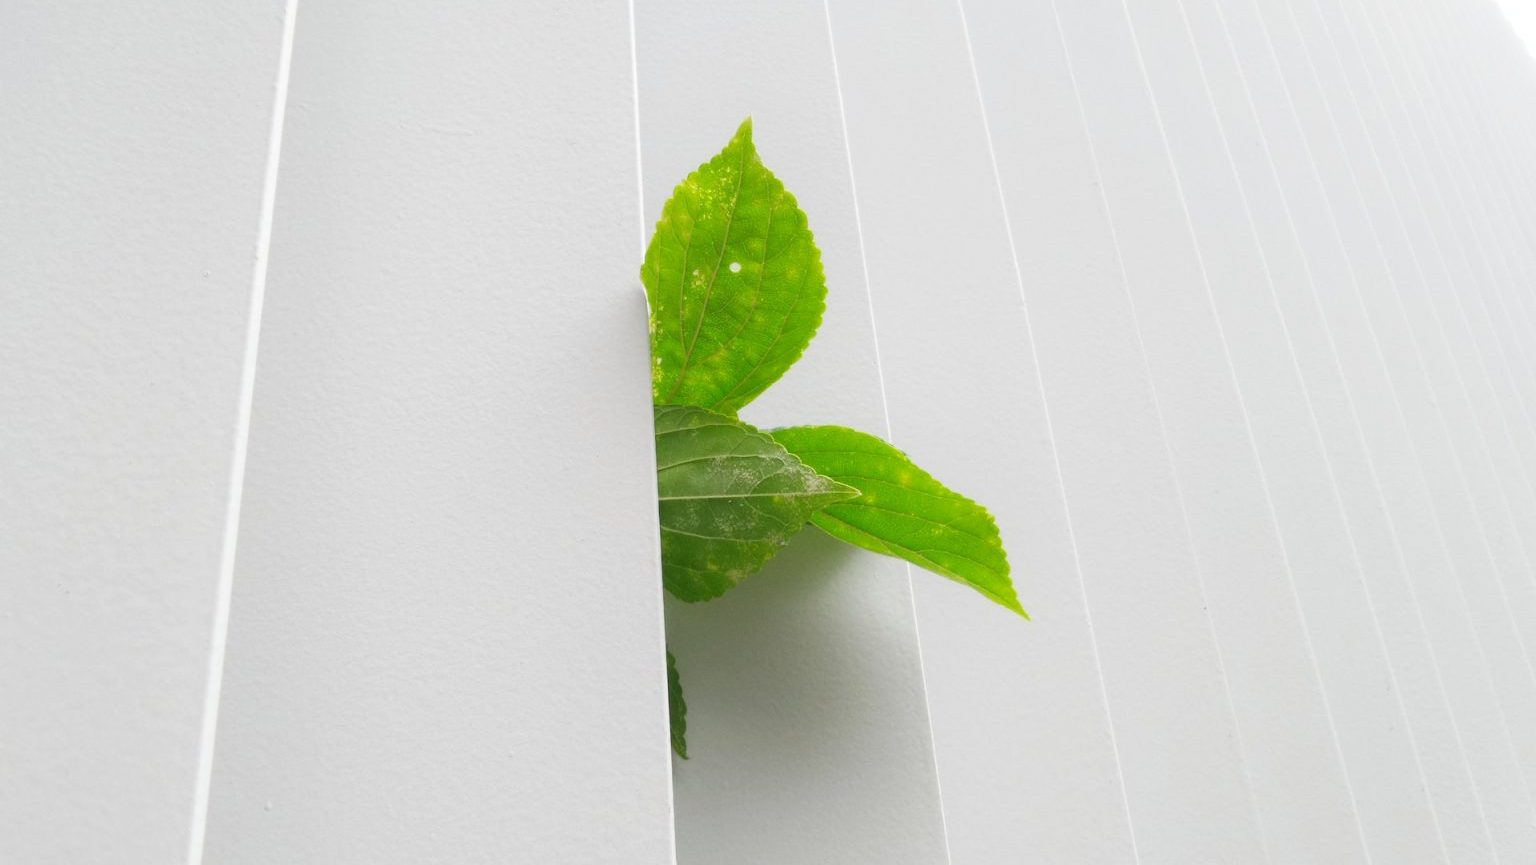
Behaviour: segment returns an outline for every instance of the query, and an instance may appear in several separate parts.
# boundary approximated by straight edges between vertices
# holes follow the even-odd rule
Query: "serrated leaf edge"
[[[985,517],[990,533],[982,534],[949,524],[939,524],[995,547],[1002,557],[1005,569],[1001,573],[986,563],[971,559],[979,566],[1005,579],[1012,588],[1011,563],[995,517],[986,506],[948,486],[922,467],[904,451],[880,437],[844,425],[816,424],[774,428],[766,432],[772,437],[783,430],[801,427],[816,427],[838,430],[876,439],[894,451],[924,477],[946,490],[954,497],[975,508]],[[850,545],[907,561],[903,555],[871,548],[876,545],[888,550],[904,550],[931,564],[912,563],[939,575],[962,584],[1028,620],[1030,616],[1024,609],[1015,592],[1010,596],[1001,595],[952,572],[925,554],[933,551],[899,546],[876,536],[830,513],[824,508],[812,515],[811,523],[826,531],[818,522],[833,521],[870,540],[872,546]],[[878,453],[844,448],[818,448],[807,450],[794,450],[791,454],[850,454],[866,456],[884,456]],[[837,503],[882,510],[930,522],[927,518],[869,504],[861,504],[855,499]],[[928,491],[907,489],[906,491],[934,498],[941,497]],[[866,478],[877,483],[892,484],[880,478]],[[833,537],[844,542],[850,542],[828,532]],[[962,558],[970,557],[952,553]]]
[[[667,648],[666,657],[669,731],[672,749],[680,757],[685,760],[689,759],[686,740],[687,722],[687,706],[676,665],[675,656]]]
[[[677,185],[664,203],[662,211],[654,226],[641,267],[641,282],[644,289],[651,246],[664,228],[670,230],[668,207],[676,197],[678,190],[691,181],[718,159],[740,138],[748,147],[747,165],[754,161],[760,165],[787,201],[788,206],[803,213],[797,198],[762,160],[752,137],[752,118],[749,114],[740,125],[736,133],[718,153],[701,163]],[[740,389],[769,359],[767,353],[724,395],[709,405],[696,405],[734,417],[740,410],[772,386],[802,358],[825,320],[826,301],[824,289],[821,297],[816,298],[818,307],[806,343],[791,355],[785,357],[784,369],[777,378],[766,383],[737,406],[730,404]],[[825,269],[820,249],[806,220],[807,241],[813,252],[813,265],[807,272],[807,280],[814,278],[825,284]],[[671,393],[664,397],[657,392],[653,382],[653,400],[659,405],[669,403],[681,386],[688,364],[687,351]],[[647,298],[647,314],[651,337],[656,338],[655,310],[650,302],[649,291],[644,291]],[[786,326],[782,321],[769,350],[783,339]],[[723,351],[723,347],[705,360],[715,358]],[[797,309],[803,298],[798,298],[791,310]],[[700,327],[708,310],[700,317]],[[657,363],[653,347],[652,362]]]

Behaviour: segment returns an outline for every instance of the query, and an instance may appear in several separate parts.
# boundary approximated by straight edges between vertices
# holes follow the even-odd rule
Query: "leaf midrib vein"
[[[719,253],[711,274],[693,335],[685,349],[677,379],[666,400],[671,401],[683,384],[689,364],[704,322],[707,317],[709,304],[717,281],[719,268],[730,245],[730,234],[738,208],[741,190],[744,183],[748,158],[748,150],[744,145],[738,170],[738,179],[733,194]],[[679,295],[679,307],[681,317],[686,309],[683,299],[687,276],[687,259],[685,254],[682,270],[683,283]],[[680,322],[680,329],[686,326],[685,320]],[[693,234],[697,232],[690,232],[690,249]]]

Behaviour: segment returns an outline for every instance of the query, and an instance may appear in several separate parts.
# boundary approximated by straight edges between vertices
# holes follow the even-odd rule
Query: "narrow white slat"
[[[840,546],[814,530],[803,533],[771,566],[718,600],[698,605],[668,603],[669,637],[688,696],[691,760],[675,768],[680,863],[882,862],[897,865],[943,862],[947,858],[909,582],[904,564]],[[817,339],[789,375],[743,413],[747,420],[767,426],[839,422],[885,436],[887,421],[842,117],[827,11],[819,0],[799,0],[755,8],[692,0],[637,8],[639,94],[646,214],[654,220],[676,182],[722,147],[744,117],[752,114],[758,149],[805,209],[822,252],[828,287],[827,311]]]
[[[1066,4],[976,2],[965,5],[1021,267],[1023,285],[1057,443],[1067,505],[1093,620],[1139,856],[1148,861],[1262,861],[1264,857],[1221,668],[1152,390],[1116,241],[1098,190],[1103,159],[1094,162],[1096,139],[1090,140],[1074,76],[1100,55],[1067,57],[1056,15]]]
[[[1424,100],[1456,119],[1448,146],[1459,157],[1462,181],[1476,205],[1480,233],[1502,250],[1508,269],[1493,294],[1495,326],[1502,326],[1523,359],[1514,379],[1527,392],[1528,405],[1536,414],[1536,353],[1530,352],[1531,333],[1536,332],[1536,300],[1529,286],[1536,276],[1536,217],[1527,157],[1531,142],[1529,100],[1536,92],[1536,74],[1526,48],[1515,38],[1497,12],[1471,4],[1460,14],[1448,15],[1430,5],[1417,5],[1409,22],[1388,22],[1399,29],[1399,38],[1424,46]],[[1443,49],[1447,39],[1485,43],[1477,57],[1456,57]],[[1526,625],[1536,635],[1535,620]]]
[[[1529,286],[1536,269],[1528,194],[1520,190],[1531,175],[1526,158],[1514,155],[1506,139],[1511,117],[1522,114],[1535,84],[1527,55],[1491,3],[1475,2],[1437,10],[1439,4],[1411,2],[1389,9],[1378,6],[1369,13],[1385,42],[1403,45],[1400,77],[1411,86],[1407,104],[1437,132],[1430,151],[1451,174],[1447,184],[1465,205],[1462,229],[1483,250],[1491,265],[1489,277],[1470,287],[1480,289],[1495,341],[1512,367],[1510,381],[1525,405],[1523,414],[1512,411],[1511,428],[1517,453],[1526,463],[1526,479],[1536,486],[1536,428],[1536,357],[1528,348],[1536,314]],[[1521,605],[1513,611],[1528,654],[1536,670],[1536,614],[1529,601],[1536,588],[1536,571],[1529,565],[1511,576]],[[1535,566],[1536,558],[1528,517],[1516,515],[1517,528],[1526,532],[1526,551]],[[1512,47],[1520,62],[1503,70],[1497,58]],[[1527,766],[1527,784],[1536,802],[1536,774]],[[1474,302],[1467,311],[1475,328],[1479,310]]]
[[[1187,0],[1182,5],[1220,123],[1223,146],[1241,185],[1244,217],[1260,247],[1262,274],[1232,274],[1220,281],[1221,293],[1239,296],[1251,292],[1255,279],[1266,283],[1284,330],[1284,346],[1274,351],[1290,355],[1300,375],[1334,489],[1346,518],[1348,554],[1318,574],[1318,588],[1332,582],[1336,594],[1346,597],[1358,579],[1367,595],[1393,672],[1390,681],[1360,682],[1363,693],[1339,696],[1344,700],[1400,700],[1424,779],[1400,779],[1408,787],[1398,795],[1417,796],[1418,785],[1426,783],[1452,861],[1487,859],[1491,844],[1462,742],[1463,737],[1443,685],[1446,648],[1433,634],[1444,630],[1444,612],[1421,602],[1409,571],[1423,563],[1407,562],[1392,508],[1388,506],[1360,406],[1356,405],[1328,321],[1322,317],[1314,295],[1334,274],[1326,241],[1314,256],[1305,241],[1318,237],[1314,228],[1327,220],[1327,207],[1294,134],[1275,134],[1278,156],[1272,155],[1261,120],[1285,115],[1284,92],[1260,88],[1257,100],[1231,46],[1219,0]],[[1343,751],[1352,772],[1363,758],[1390,756],[1369,743],[1372,736],[1391,742],[1396,721],[1379,717],[1354,730]],[[1378,859],[1441,856],[1438,844],[1394,851],[1395,839],[1372,831],[1370,785],[1360,784],[1361,810]],[[1323,641],[1349,637],[1338,629],[1369,627],[1324,618],[1315,632]],[[1321,659],[1324,678],[1359,665],[1344,658]],[[1434,830],[1434,826],[1403,826],[1404,838]],[[1255,63],[1259,88],[1275,77]],[[1275,474],[1277,491],[1294,480]]]
[[[244,377],[264,255],[262,221],[284,37],[284,2],[6,3],[0,13],[0,406],[0,709],[0,861],[20,863],[185,862],[196,831],[210,665],[216,660],[231,512],[237,505]]]
[[[1527,103],[1534,88],[1529,58],[1516,42],[1497,13],[1480,3],[1460,4],[1449,10],[1432,3],[1408,3],[1391,19],[1382,18],[1382,28],[1390,28],[1397,40],[1413,49],[1411,53],[1421,69],[1423,97],[1434,114],[1449,119],[1446,130],[1451,152],[1460,158],[1461,177],[1468,196],[1488,215],[1477,227],[1506,254],[1515,272],[1505,290],[1509,306],[1528,335],[1536,318],[1536,298],[1530,297],[1529,282],[1536,268],[1531,198],[1531,170],[1523,156],[1528,148],[1510,138],[1521,133],[1529,140]],[[1462,45],[1478,45],[1476,56],[1467,56]],[[1518,63],[1503,59],[1518,53]]]
[[[849,125],[849,135],[895,443],[939,478],[988,505],[1001,525],[1022,600],[1035,620],[1026,622],[942,578],[914,571],[924,661],[952,858],[956,864],[1006,862],[1024,852],[1043,861],[1123,863],[1134,859],[1128,816],[1090,623],[1066,512],[1051,428],[991,156],[961,10],[952,0],[835,0],[830,5]]]
[[[1536,93],[1536,62],[1492,1],[1466,3],[1405,3],[1399,21],[1394,22],[1426,49],[1439,89],[1455,94],[1455,101],[1445,103],[1445,111],[1468,119],[1454,131],[1478,142],[1476,163],[1488,201],[1519,215],[1511,221],[1493,226],[1506,238],[1515,239],[1528,256],[1536,251],[1536,172],[1524,157],[1536,132],[1536,115],[1529,104]]]
[[[1495,565],[1497,585],[1509,607],[1513,634],[1527,664],[1527,676],[1536,687],[1536,667],[1530,666],[1532,643],[1521,622],[1536,621],[1536,583],[1530,579],[1531,561],[1523,535],[1536,531],[1521,524],[1536,507],[1530,504],[1530,488],[1487,373],[1458,315],[1458,299],[1447,295],[1473,286],[1458,287],[1446,272],[1441,247],[1421,208],[1414,207],[1417,184],[1406,169],[1377,103],[1358,91],[1338,53],[1334,51],[1316,6],[1308,2],[1293,10],[1298,24],[1316,48],[1309,56],[1322,82],[1336,93],[1341,136],[1349,145],[1354,176],[1367,198],[1372,226],[1390,265],[1385,317],[1402,317],[1413,349],[1406,366],[1420,365],[1439,409],[1455,457],[1456,478],[1475,505],[1474,516],[1482,546]],[[1527,754],[1527,765],[1536,766],[1536,754]]]
[[[1305,282],[1277,285],[1272,280],[1251,213],[1206,88],[1206,78],[1181,9],[1129,4],[1138,48],[1159,107],[1160,120],[1199,249],[1203,277],[1237,381],[1305,622],[1370,858],[1381,862],[1445,862],[1445,846],[1427,791],[1427,777],[1378,617],[1376,593],[1364,579],[1363,566],[1311,400],[1279,309],[1277,290],[1310,292]],[[1292,733],[1294,716],[1282,710],[1257,721],[1273,728],[1270,734],[1284,742]],[[1304,800],[1307,781],[1299,779],[1281,795]],[[1279,859],[1327,858],[1294,853]]]
[[[1475,228],[1486,244],[1501,255],[1507,271],[1497,288],[1505,313],[1525,331],[1531,328],[1535,301],[1526,288],[1536,265],[1531,242],[1530,169],[1523,160],[1512,156],[1512,135],[1519,133],[1520,110],[1536,88],[1532,69],[1521,45],[1514,48],[1522,55],[1519,63],[1506,66],[1507,74],[1500,74],[1501,37],[1509,33],[1486,33],[1478,57],[1449,62],[1440,56],[1443,39],[1460,31],[1479,8],[1478,4],[1466,4],[1463,13],[1446,18],[1430,18],[1432,10],[1422,4],[1408,4],[1401,14],[1388,17],[1379,11],[1374,14],[1386,43],[1402,45],[1402,66],[1416,96],[1415,109],[1440,121],[1441,140],[1439,147],[1455,174],[1458,193],[1467,199]],[[1475,62],[1480,72],[1475,82],[1464,65]],[[1489,88],[1503,97],[1496,102],[1485,102]]]
[[[1505,286],[1522,281],[1525,262],[1490,229],[1491,218],[1483,203],[1463,190],[1471,184],[1459,152],[1445,142],[1450,137],[1445,118],[1425,114],[1425,88],[1420,85],[1418,72],[1397,49],[1396,40],[1379,38],[1362,3],[1351,0],[1342,4],[1341,12],[1349,17],[1356,43],[1365,60],[1380,62],[1378,75],[1385,80],[1383,101],[1397,120],[1397,131],[1408,159],[1413,159],[1432,213],[1439,219],[1440,235],[1448,244],[1447,251],[1452,267],[1459,265],[1456,299],[1460,300],[1470,324],[1483,328],[1496,383],[1500,388],[1517,442],[1524,439],[1525,478],[1531,478],[1531,459],[1536,459],[1536,448],[1531,447],[1536,404],[1536,385],[1523,331],[1515,330],[1524,312],[1505,303]]]
[[[629,20],[625,3],[310,3],[300,14],[256,400],[208,838],[210,863],[505,862],[670,863],[672,854],[654,470],[645,313],[637,278],[639,236]]]
[[[1451,509],[1429,477],[1436,461],[1449,461],[1441,426],[1430,405],[1400,397],[1398,379],[1412,356],[1400,329],[1382,336],[1361,295],[1381,295],[1385,268],[1323,96],[1309,68],[1293,28],[1282,29],[1272,41],[1268,24],[1284,23],[1284,9],[1267,8],[1263,17],[1254,3],[1239,3],[1224,7],[1229,32],[1255,94],[1255,103],[1282,185],[1293,198],[1295,221],[1315,282],[1318,307],[1329,331],[1371,452],[1380,484],[1435,644],[1445,683],[1499,850],[1517,858],[1531,849],[1517,800],[1525,796],[1512,745],[1512,725],[1504,713],[1499,685],[1509,685],[1508,656],[1495,638],[1509,634],[1495,631],[1505,612],[1487,592],[1489,573],[1470,567],[1464,557],[1451,555],[1450,537],[1466,537],[1467,511]],[[1498,664],[1498,677],[1490,679],[1489,664]],[[1409,395],[1422,396],[1422,386]]]
[[[1469,405],[1474,427],[1482,432],[1481,448],[1466,456],[1483,479],[1481,487],[1494,510],[1490,520],[1502,531],[1510,569],[1510,588],[1528,657],[1534,647],[1536,616],[1536,571],[1531,567],[1536,550],[1536,488],[1531,480],[1536,462],[1536,431],[1510,384],[1507,361],[1496,336],[1478,311],[1478,277],[1456,247],[1452,221],[1442,215],[1432,175],[1409,131],[1399,131],[1399,114],[1391,114],[1357,52],[1339,49],[1334,41],[1379,168],[1393,193],[1400,225],[1418,261],[1424,291],[1409,300],[1421,321],[1428,320],[1427,342],[1442,344],[1441,362],[1453,367],[1452,384]],[[1328,21],[1325,30],[1342,31],[1348,27],[1332,2],[1314,6]]]
[[[1506,543],[1514,553],[1507,571],[1513,596],[1523,591],[1527,611],[1531,602],[1530,555],[1536,533],[1536,503],[1530,480],[1536,445],[1529,414],[1512,384],[1507,354],[1488,320],[1480,293],[1487,275],[1473,266],[1487,263],[1479,242],[1470,252],[1462,242],[1463,231],[1478,240],[1465,213],[1451,213],[1434,166],[1430,165],[1417,129],[1406,121],[1412,104],[1395,91],[1396,101],[1384,97],[1383,90],[1396,87],[1396,76],[1390,68],[1366,68],[1372,54],[1348,50],[1349,24],[1339,2],[1317,3],[1313,9],[1327,26],[1315,28],[1325,33],[1341,61],[1375,159],[1396,202],[1400,229],[1405,230],[1425,288],[1418,297],[1408,296],[1409,312],[1416,318],[1422,343],[1443,343],[1436,365],[1453,367],[1451,383],[1471,405],[1473,421],[1483,431],[1483,451],[1461,454],[1484,473],[1480,503],[1511,524]],[[1516,624],[1529,651],[1532,635],[1531,620]]]
[[[1536,622],[1536,582],[1531,581],[1530,536],[1536,533],[1536,510],[1525,465],[1513,436],[1529,428],[1508,422],[1508,413],[1502,412],[1486,362],[1479,353],[1479,334],[1470,329],[1460,295],[1477,290],[1470,278],[1445,273],[1441,247],[1431,230],[1422,229],[1422,210],[1412,209],[1419,188],[1398,152],[1398,142],[1370,109],[1369,101],[1356,97],[1352,104],[1367,103],[1361,116],[1376,165],[1395,190],[1400,229],[1409,231],[1409,249],[1415,249],[1415,261],[1427,297],[1409,297],[1409,313],[1419,328],[1419,340],[1440,358],[1430,358],[1430,369],[1439,372],[1439,399],[1452,388],[1452,399],[1465,399],[1471,423],[1453,423],[1453,427],[1471,426],[1471,432],[1481,433],[1481,441],[1461,435],[1462,462],[1482,511],[1484,520],[1513,618],[1513,627],[1528,663],[1531,657],[1530,622]],[[1531,754],[1527,750],[1525,765],[1530,780]],[[1398,286],[1415,287],[1417,282],[1409,279]],[[1429,305],[1438,300],[1439,309]]]
[[[1382,173],[1393,192],[1400,224],[1417,256],[1424,292],[1411,299],[1421,324],[1428,320],[1426,340],[1442,344],[1441,360],[1453,368],[1452,382],[1470,405],[1472,416],[1482,432],[1482,452],[1466,455],[1495,482],[1484,486],[1502,497],[1493,503],[1496,516],[1507,520],[1507,542],[1513,553],[1512,594],[1523,594],[1529,614],[1516,622],[1528,650],[1536,636],[1536,576],[1531,569],[1532,551],[1536,549],[1536,492],[1531,481],[1536,463],[1536,430],[1511,378],[1509,360],[1481,302],[1481,275],[1460,243],[1458,227],[1464,218],[1450,215],[1422,147],[1406,119],[1407,105],[1401,100],[1387,100],[1382,92],[1393,82],[1387,69],[1367,67],[1369,59],[1352,44],[1349,24],[1337,2],[1315,3],[1330,45],[1326,47],[1340,59]]]
[[[1447,100],[1441,93],[1451,85],[1451,75],[1437,63],[1427,41],[1410,35],[1402,22],[1415,18],[1413,10],[1362,3],[1363,21],[1358,21],[1357,32],[1375,31],[1383,48],[1397,47],[1393,82],[1406,90],[1403,100],[1407,115],[1417,121],[1419,144],[1427,144],[1428,168],[1411,170],[1442,190],[1456,207],[1445,219],[1463,238],[1471,238],[1474,257],[1479,252],[1494,268],[1480,280],[1456,279],[1454,292],[1442,293],[1463,302],[1475,327],[1480,303],[1486,300],[1494,335],[1480,337],[1485,354],[1491,341],[1511,363],[1510,375],[1517,386],[1532,376],[1528,361],[1520,356],[1529,331],[1529,320],[1515,322],[1524,312],[1507,304],[1506,298],[1528,294],[1530,259],[1522,238],[1508,232],[1510,217],[1505,193],[1516,181],[1517,168],[1506,163],[1490,189],[1479,185],[1478,172],[1496,166],[1502,142],[1486,139],[1476,144],[1468,140],[1470,131],[1484,123],[1484,118],[1467,114],[1468,103],[1475,105],[1482,94],[1461,93]],[[1527,772],[1527,788],[1508,806],[1524,812],[1526,832],[1532,824],[1531,775]],[[1488,52],[1496,46],[1497,38],[1483,38],[1477,42],[1477,51]],[[1534,620],[1516,623],[1522,627],[1529,647]],[[1467,4],[1455,18],[1469,17],[1478,4]],[[1524,444],[1527,465],[1535,455],[1527,438]],[[1444,31],[1455,31],[1461,22],[1445,21]],[[1512,82],[1497,82],[1494,89],[1505,89]],[[1507,398],[1506,403],[1517,402],[1519,396]],[[1518,436],[1519,423],[1511,424]],[[1515,448],[1523,447],[1517,436]]]
[[[1459,370],[1434,331],[1439,322],[1423,300],[1426,290],[1420,259],[1405,229],[1351,89],[1327,49],[1310,9],[1274,9],[1268,21],[1278,44],[1288,47],[1295,73],[1317,87],[1318,124],[1333,140],[1340,158],[1337,184],[1356,222],[1353,260],[1363,275],[1361,295],[1386,352],[1442,518],[1442,524],[1487,644],[1495,648],[1490,654],[1524,773],[1536,766],[1536,676],[1518,622],[1536,601],[1521,569],[1527,565],[1508,517],[1506,501],[1486,462],[1486,437]],[[1315,40],[1320,50],[1307,50]]]
[[[1064,34],[1075,69],[1101,171],[1104,193],[1126,269],[1128,287],[1181,494],[1181,500],[1224,661],[1264,840],[1275,861],[1364,861],[1355,797],[1341,762],[1334,719],[1317,677],[1315,649],[1298,603],[1295,570],[1280,539],[1269,482],[1254,449],[1253,415],[1234,371],[1229,337],[1211,307],[1212,278],[1192,235],[1182,187],[1169,161],[1163,118],[1148,96],[1144,57],[1119,2],[1061,4]],[[1289,723],[1273,723],[1283,713]]]

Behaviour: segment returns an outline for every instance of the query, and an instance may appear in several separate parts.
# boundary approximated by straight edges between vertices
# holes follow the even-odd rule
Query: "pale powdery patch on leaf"
[[[658,481],[664,587],[683,601],[701,601],[717,597],[760,568],[821,508],[858,496],[858,490],[816,473],[767,435],[731,417],[697,407],[659,406],[655,411]]]
[[[799,426],[769,431],[772,437],[816,472],[856,487],[862,492],[856,499],[836,503],[810,516],[813,524],[839,539],[875,552],[897,557],[967,585],[1003,606],[1026,617],[1012,584],[1008,560],[994,518],[983,506],[943,485],[916,465],[904,453],[875,436],[838,426]]]
[[[849,544],[900,558],[960,582],[1027,618],[1011,583],[1009,566],[995,522],[984,507],[939,483],[892,446],[875,437],[842,427],[795,427],[766,435],[733,416],[797,362],[822,322],[826,290],[820,254],[795,199],[757,157],[749,118],[721,152],[686,178],[666,202],[641,269],[649,303],[664,588],[690,603],[716,598],[765,565],[808,521]],[[672,748],[686,760],[686,709],[674,656],[666,653]]]
[[[820,255],[797,200],[763,164],[754,147],[750,118],[720,153],[681,182],[664,206],[641,270],[651,309],[654,399],[659,404],[695,405],[733,415],[779,378],[801,356],[821,323],[826,291]]]

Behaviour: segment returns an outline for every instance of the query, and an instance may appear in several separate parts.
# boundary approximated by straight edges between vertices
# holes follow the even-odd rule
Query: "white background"
[[[0,14],[0,862],[584,863],[1464,863],[1536,861],[1536,192],[1533,59],[1497,6],[1483,0],[963,0],[378,4],[9,5]],[[756,424],[844,423],[882,434],[998,516],[1029,623],[946,580],[805,533],[780,560],[720,601],[694,606],[663,601],[659,586],[643,299],[636,275],[644,240],[673,183],[718,149],[748,114],[762,155],[810,214],[831,290],[821,335],[796,369],[745,414]],[[691,761],[668,756],[662,646],[675,651],[689,698]]]

